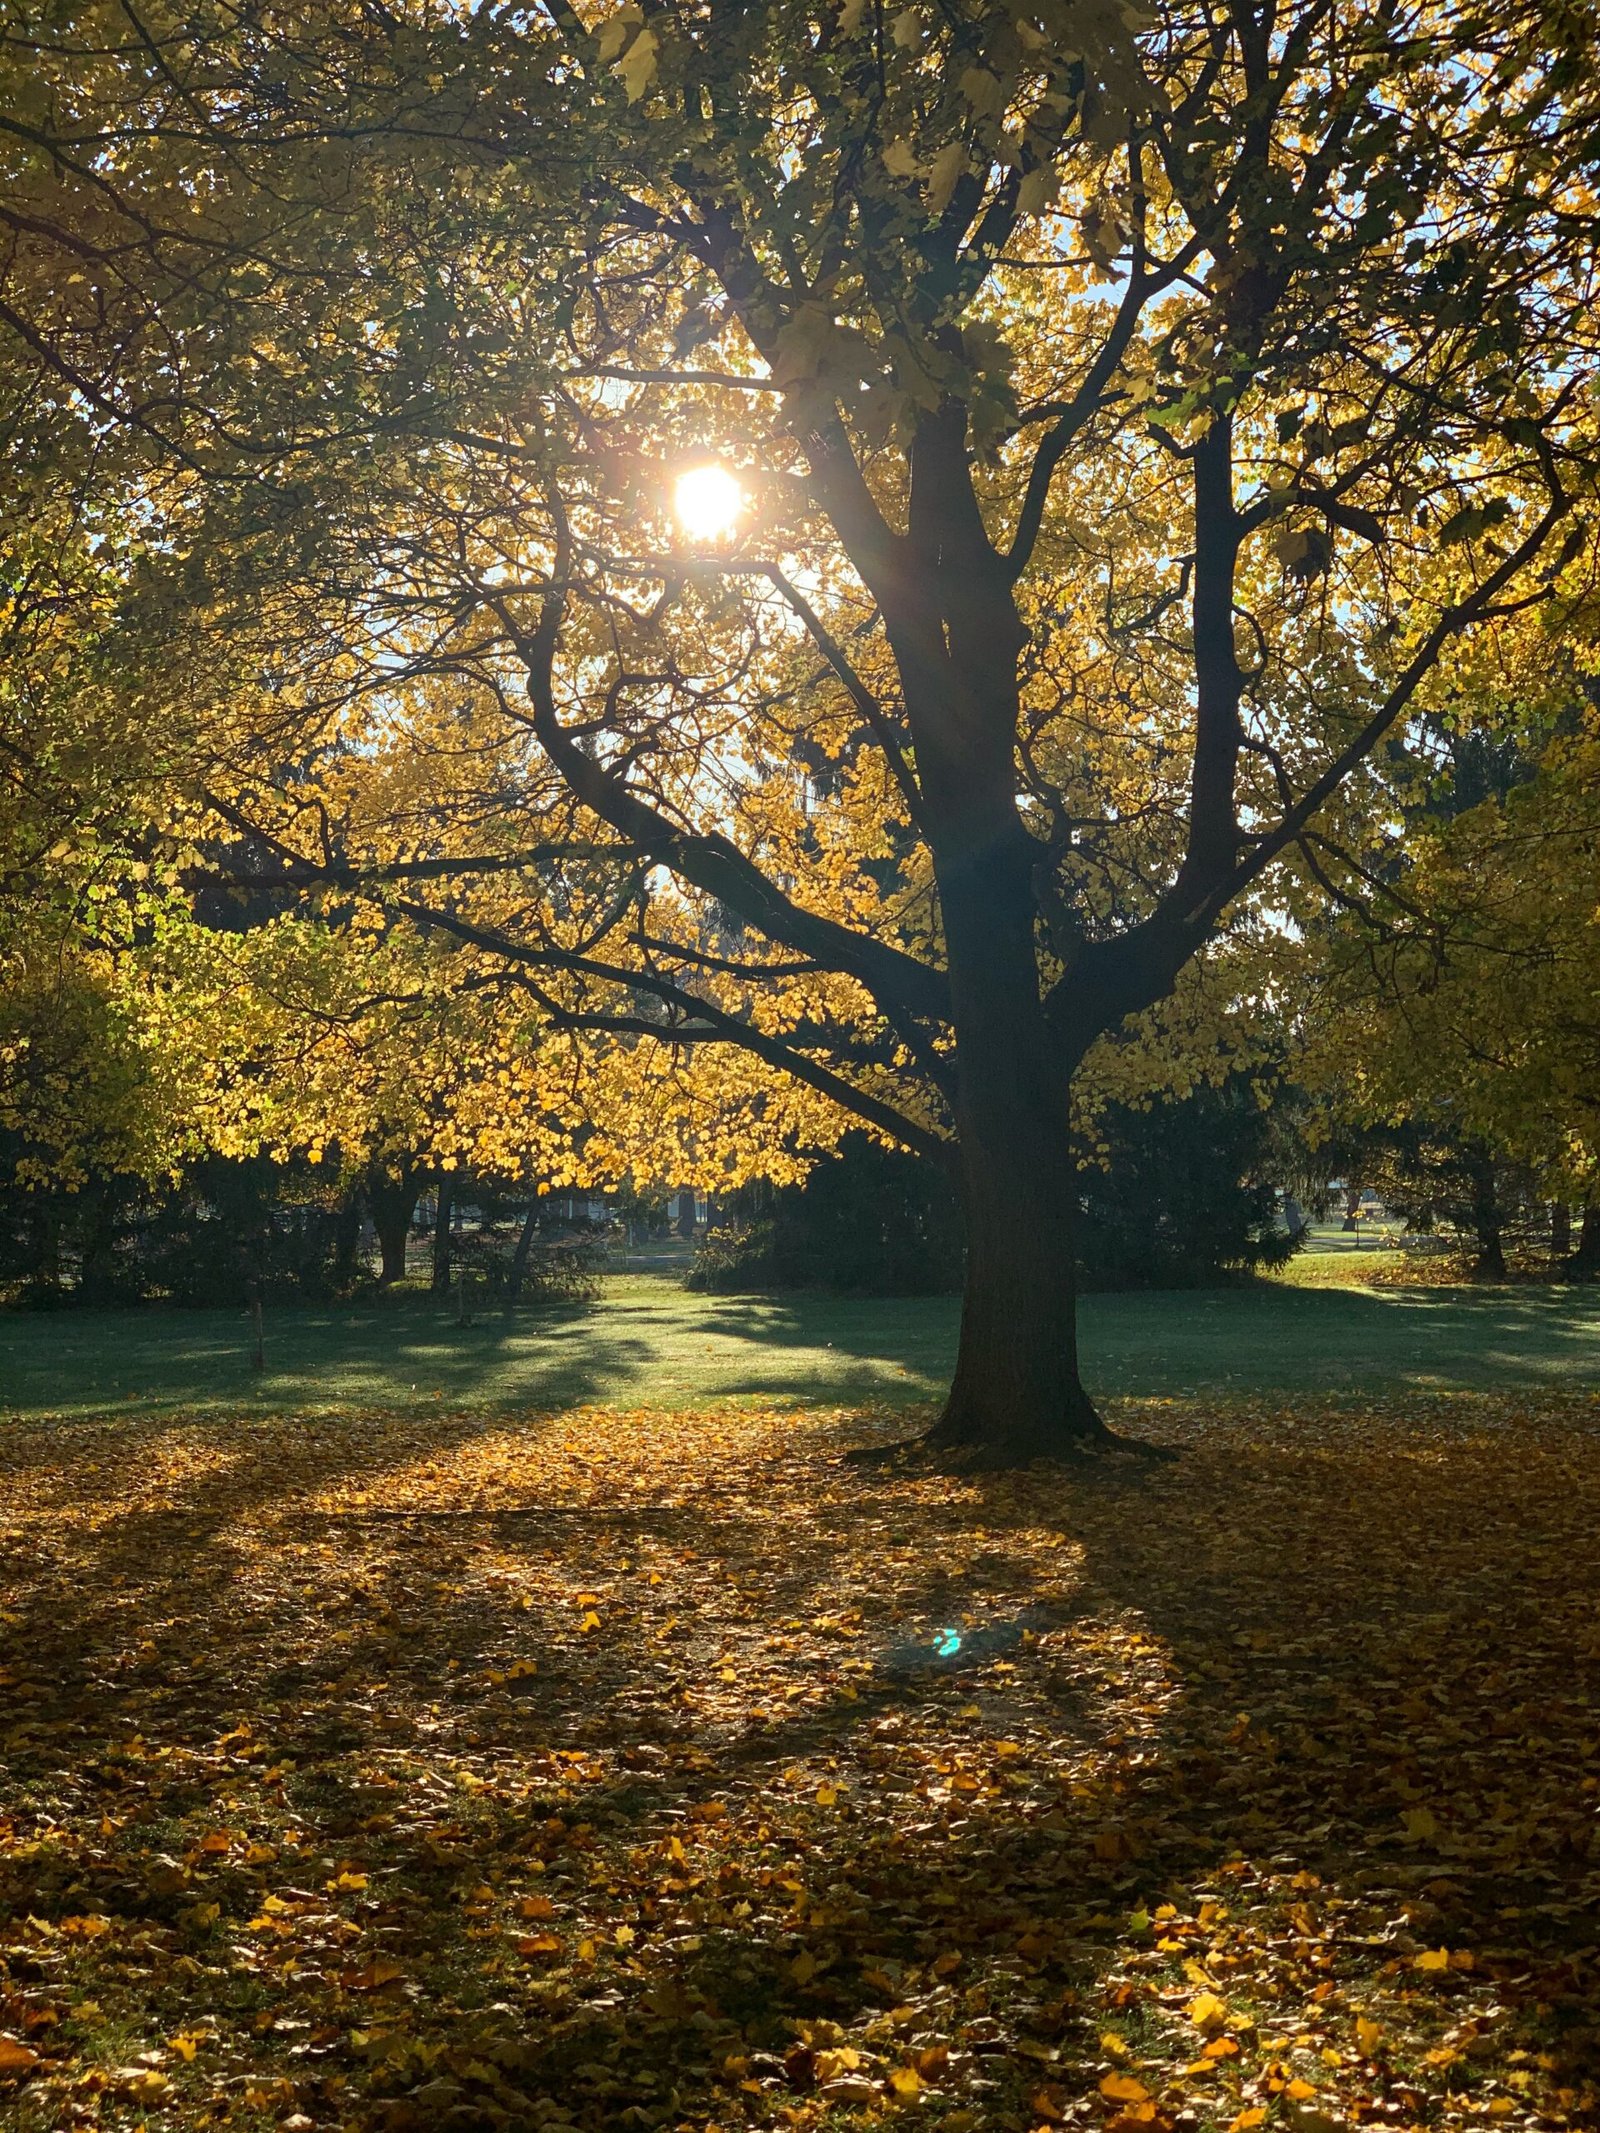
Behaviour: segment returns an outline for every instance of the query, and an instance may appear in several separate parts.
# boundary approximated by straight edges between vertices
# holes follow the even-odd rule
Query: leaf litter
[[[464,1414],[12,1422],[0,1499],[5,1698],[0,1786],[0,2112],[28,2133],[75,2126],[493,2129],[940,2127],[944,2133],[1570,2126],[1594,2123],[1600,2048],[1600,1408],[1585,1398],[1426,1397],[1353,1406],[1130,1403],[1117,1418],[1184,1451],[1154,1475],[945,1477],[846,1465],[847,1445],[904,1429],[904,1415],[587,1411],[515,1422]]]

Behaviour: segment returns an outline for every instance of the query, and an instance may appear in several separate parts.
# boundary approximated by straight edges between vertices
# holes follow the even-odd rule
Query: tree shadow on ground
[[[1106,1397],[1184,1396],[1208,1389],[1227,1394],[1357,1391],[1522,1389],[1533,1383],[1561,1384],[1600,1371],[1600,1307],[1590,1295],[1516,1288],[1303,1288],[1262,1280],[1210,1291],[1090,1293],[1080,1300],[1080,1333],[1087,1377]],[[882,1397],[898,1369],[937,1379],[952,1363],[955,1304],[946,1298],[903,1301],[893,1308],[919,1316],[886,1338],[883,1304],[803,1295],[708,1301],[708,1329],[766,1350],[827,1346],[870,1367],[869,1396]],[[736,1393],[805,1394],[812,1381],[763,1368],[725,1388]]]
[[[33,1696],[5,1745],[17,1829],[56,1835],[5,1861],[16,1989],[46,1997],[88,1974],[157,2049],[202,1998],[231,2043],[230,2065],[318,2122],[410,2128],[774,2123],[814,2094],[839,2113],[882,2109],[894,2072],[998,2128],[1099,2113],[1107,2025],[1122,2034],[1162,2119],[1248,2104],[1305,2035],[1330,2108],[1410,2122],[1580,2089],[1594,2044],[1596,1527],[1600,1473],[1592,1407],[1439,1401],[1378,1412],[1119,1417],[1186,1440],[1182,1464],[1138,1480],[1037,1475],[957,1483],[842,1467],[816,1425],[723,1438],[676,1423],[520,1426],[441,1416],[239,1444],[219,1429],[106,1426],[30,1473],[49,1490],[31,1541],[12,1525],[13,1647]],[[1196,1978],[1214,1986],[1239,2046],[1185,2104],[1165,2077]],[[61,1922],[88,1912],[114,1923],[80,1945]],[[1397,2042],[1361,2051],[1358,2016]]]
[[[428,1400],[532,1409],[581,1405],[597,1398],[625,1398],[656,1361],[652,1345],[585,1304],[482,1310],[463,1326],[435,1299],[406,1296],[359,1305],[273,1308],[266,1318],[265,1372],[251,1371],[249,1320],[239,1312],[147,1309],[109,1313],[74,1311],[47,1320],[0,1314],[0,1351],[12,1408],[92,1416],[204,1411],[238,1413],[368,1406],[426,1407]]]

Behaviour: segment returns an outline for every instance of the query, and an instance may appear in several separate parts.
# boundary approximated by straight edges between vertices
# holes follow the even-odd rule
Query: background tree
[[[1577,1272],[1587,1272],[1600,1241],[1600,1135],[1600,969],[1594,886],[1600,850],[1600,734],[1570,651],[1545,642],[1541,696],[1520,706],[1522,746],[1506,747],[1507,718],[1498,722],[1496,775],[1484,776],[1482,736],[1457,736],[1412,803],[1406,836],[1366,848],[1358,871],[1324,854],[1341,908],[1314,957],[1314,1007],[1307,1017],[1304,1068],[1342,1116],[1388,1139],[1382,1167],[1401,1179],[1399,1204],[1434,1204],[1478,1236],[1482,1271],[1504,1272],[1500,1234],[1530,1197],[1584,1210]],[[1511,678],[1529,678],[1523,661]]]
[[[147,690],[198,629],[228,645],[209,697],[168,699],[192,746],[189,834],[250,834],[279,874],[347,924],[375,910],[461,947],[460,975],[513,971],[549,1031],[587,1037],[618,1063],[649,1047],[747,1055],[753,1117],[787,1076],[813,1103],[950,1162],[964,1199],[968,1262],[960,1355],[939,1438],[999,1458],[1063,1451],[1104,1434],[1076,1370],[1070,1082],[1097,1040],[1158,1000],[1321,827],[1363,806],[1362,764],[1420,706],[1464,635],[1533,601],[1592,457],[1591,26],[1581,11],[1166,4],[1137,19],[1051,4],[833,9],[625,6],[613,12],[199,11],[161,39],[116,34],[27,47],[25,121],[6,137],[17,282],[5,318],[58,416],[119,425],[145,453],[137,504],[164,526],[135,613]],[[39,255],[71,256],[81,281],[40,277]]]

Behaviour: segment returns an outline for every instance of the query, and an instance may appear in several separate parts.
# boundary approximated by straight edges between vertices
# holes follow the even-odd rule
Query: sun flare
[[[729,537],[736,528],[746,509],[745,492],[735,476],[721,465],[713,462],[692,467],[679,476],[674,487],[674,514],[683,532],[694,541],[715,541]]]

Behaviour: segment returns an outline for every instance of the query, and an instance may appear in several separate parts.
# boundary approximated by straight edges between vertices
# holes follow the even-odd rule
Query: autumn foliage
[[[774,1413],[590,1412],[526,1423],[439,1416],[12,1425],[2,1520],[8,1570],[0,2073],[13,2123],[360,2129],[752,2128],[1141,2129],[1582,2126],[1595,2108],[1595,1616],[1593,1403],[1454,1398],[1333,1407],[1152,1408],[1117,1418],[1184,1447],[1183,1465],[1136,1484],[872,1477],[839,1461],[860,1425]]]

